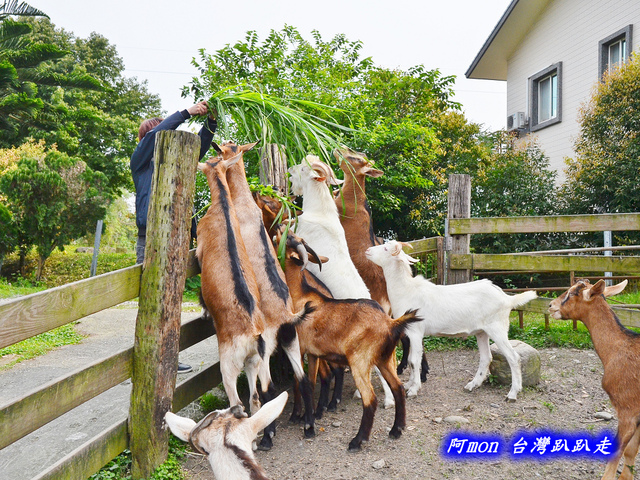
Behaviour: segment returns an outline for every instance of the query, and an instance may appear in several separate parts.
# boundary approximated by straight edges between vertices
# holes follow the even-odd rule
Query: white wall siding
[[[590,98],[592,90],[599,80],[598,64],[599,58],[599,42],[630,24],[633,24],[632,51],[638,50],[640,36],[640,2],[636,0],[585,1],[581,0],[556,0],[551,2],[532,27],[508,62],[507,89],[507,114],[524,111],[528,118],[530,114],[528,78],[553,64],[562,62],[561,122],[539,130],[530,135],[537,137],[542,148],[550,159],[550,167],[558,171],[559,181],[563,181],[564,158],[574,156],[573,145],[579,133],[579,109]]]

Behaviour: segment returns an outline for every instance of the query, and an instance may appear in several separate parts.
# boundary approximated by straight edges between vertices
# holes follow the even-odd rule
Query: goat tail
[[[531,289],[530,291],[526,291],[522,293],[514,295],[509,297],[512,309],[522,306],[534,299],[537,298],[537,293]]]
[[[419,322],[424,319],[416,315],[418,309],[413,309],[411,310],[407,310],[404,315],[392,321],[391,333],[393,341],[397,344],[405,330],[407,325],[414,323]]]
[[[311,304],[313,303],[309,301],[305,303],[302,309],[291,317],[291,321],[289,323],[296,326],[303,322],[307,317],[317,309],[316,307]]]

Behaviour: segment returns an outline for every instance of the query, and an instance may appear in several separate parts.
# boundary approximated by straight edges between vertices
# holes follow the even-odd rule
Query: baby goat
[[[297,326],[301,346],[309,353],[323,359],[350,367],[356,385],[362,396],[363,412],[359,431],[349,444],[349,451],[359,451],[363,441],[368,441],[373,423],[377,402],[370,376],[371,369],[376,365],[382,376],[388,383],[395,401],[395,419],[389,437],[399,438],[406,421],[406,402],[404,391],[395,371],[395,346],[406,326],[421,319],[416,316],[414,311],[407,311],[405,315],[395,320],[389,317],[376,302],[369,299],[335,299],[324,295],[307,283],[302,274],[306,264],[307,253],[302,239],[289,231],[286,241],[285,258],[285,273],[292,297],[311,303],[316,310]]]
[[[627,284],[626,280],[615,286],[606,287],[604,281],[600,280],[593,286],[586,280],[580,280],[566,292],[550,303],[549,312],[555,319],[573,319],[582,321],[589,331],[596,351],[603,364],[604,370],[602,385],[618,415],[618,429],[617,433],[618,449],[607,465],[602,480],[611,480],[615,478],[620,458],[624,455],[624,462],[620,480],[632,480],[634,476],[634,466],[640,443],[640,335],[622,326],[619,320],[604,298],[620,293]]]
[[[189,442],[196,451],[208,456],[215,478],[229,480],[268,480],[264,470],[256,461],[252,448],[252,443],[255,439],[258,432],[275,421],[282,411],[287,401],[287,393],[283,392],[278,397],[262,406],[259,411],[248,418],[242,407],[238,405],[224,410],[218,410],[210,413],[197,424],[193,420],[176,415],[170,412],[166,413],[165,420],[172,433],[182,441]]]
[[[427,335],[461,337],[476,335],[481,360],[476,375],[464,388],[469,391],[480,386],[487,377],[492,356],[490,350],[489,339],[494,341],[509,363],[512,376],[512,385],[507,397],[507,401],[515,401],[522,388],[520,358],[511,345],[508,338],[509,316],[511,310],[526,303],[536,297],[536,292],[529,291],[511,297],[487,280],[481,280],[468,283],[444,286],[435,285],[420,275],[413,278],[410,265],[418,261],[403,252],[401,242],[391,241],[383,245],[371,247],[366,252],[367,258],[382,267],[385,274],[390,301],[394,312],[417,308],[424,321],[408,326],[406,333],[410,340],[410,352],[409,361],[411,368],[410,379],[406,387],[408,396],[415,396],[420,388],[419,373],[423,337]]]

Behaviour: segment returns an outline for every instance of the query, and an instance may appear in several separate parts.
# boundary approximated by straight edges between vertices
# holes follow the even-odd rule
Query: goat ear
[[[199,162],[197,166],[197,169],[202,172],[204,171],[206,165],[207,164],[203,162]]]
[[[255,435],[279,417],[289,397],[286,391],[279,395],[279,396],[265,404],[253,415],[248,420]]]
[[[364,174],[367,176],[375,178],[379,177],[383,175],[383,171],[372,168],[367,168],[364,170]]]
[[[165,415],[165,421],[167,425],[171,431],[176,437],[185,442],[189,442],[190,433],[196,425],[194,421],[188,418],[181,417],[172,413],[173,412],[167,412]]]
[[[255,142],[251,143],[239,146],[239,151],[246,152],[251,150],[256,146],[258,142]]]
[[[586,289],[584,294],[586,300],[589,300],[593,298],[601,295],[604,294],[605,290],[605,284],[604,280],[601,279],[589,289]]]
[[[625,280],[624,281],[616,285],[608,287],[605,288],[604,291],[603,295],[606,297],[616,295],[622,292],[626,286],[628,282],[629,281]]]

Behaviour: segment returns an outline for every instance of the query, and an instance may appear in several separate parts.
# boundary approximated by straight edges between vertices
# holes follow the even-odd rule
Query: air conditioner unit
[[[512,131],[525,128],[526,126],[526,121],[524,112],[517,112],[512,114],[507,117],[507,131]]]

